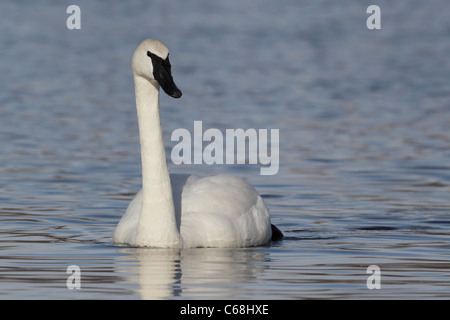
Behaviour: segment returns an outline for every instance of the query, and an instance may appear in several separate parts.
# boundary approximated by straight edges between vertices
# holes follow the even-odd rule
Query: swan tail
[[[271,224],[271,228],[272,232],[271,241],[279,241],[283,239],[284,237],[283,233],[278,229],[275,225]]]

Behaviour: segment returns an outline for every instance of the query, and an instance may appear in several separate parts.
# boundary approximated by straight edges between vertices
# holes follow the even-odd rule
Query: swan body
[[[201,178],[191,175],[170,175],[167,166],[159,112],[159,92],[161,87],[168,95],[178,99],[182,94],[173,81],[168,48],[159,40],[147,39],[140,44],[133,55],[132,66],[135,88],[141,150],[142,172],[142,188],[131,202],[116,228],[114,234],[114,242],[137,246],[171,248],[214,247],[244,247],[264,245],[268,242],[282,237],[282,233],[271,224],[269,213],[262,199],[255,189],[241,178],[230,175],[218,175]]]

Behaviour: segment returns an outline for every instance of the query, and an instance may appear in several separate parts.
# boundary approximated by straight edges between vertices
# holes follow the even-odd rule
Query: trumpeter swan
[[[269,213],[263,201],[254,188],[239,177],[228,175],[218,175],[202,178],[190,175],[170,175],[168,170],[160,120],[159,97],[160,86],[170,97],[180,98],[182,94],[173,81],[168,49],[160,40],[148,39],[140,44],[135,51],[132,60],[132,68],[134,80],[141,149],[142,173],[142,188],[131,202],[116,228],[114,234],[114,242],[137,246],[171,248],[202,247],[243,247],[263,245],[272,240],[278,240],[283,235],[275,226],[271,225]]]

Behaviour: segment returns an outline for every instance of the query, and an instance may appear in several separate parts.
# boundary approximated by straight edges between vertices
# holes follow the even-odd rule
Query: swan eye
[[[171,64],[169,60],[169,53],[166,59],[162,61],[162,65],[166,70],[171,71]]]

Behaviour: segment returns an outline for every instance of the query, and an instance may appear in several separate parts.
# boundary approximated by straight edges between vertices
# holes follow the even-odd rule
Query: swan
[[[134,81],[141,151],[142,173],[142,187],[131,202],[115,229],[113,238],[115,243],[141,247],[172,248],[216,247],[245,247],[265,245],[272,240],[278,240],[282,238],[281,230],[271,224],[269,213],[262,199],[255,189],[241,178],[224,174],[200,178],[193,175],[170,175],[167,166],[160,119],[159,94],[161,86],[165,93],[174,98],[180,98],[182,93],[175,84],[171,72],[171,64],[169,60],[169,50],[163,42],[153,39],[146,39],[138,46],[132,57],[132,70]]]

